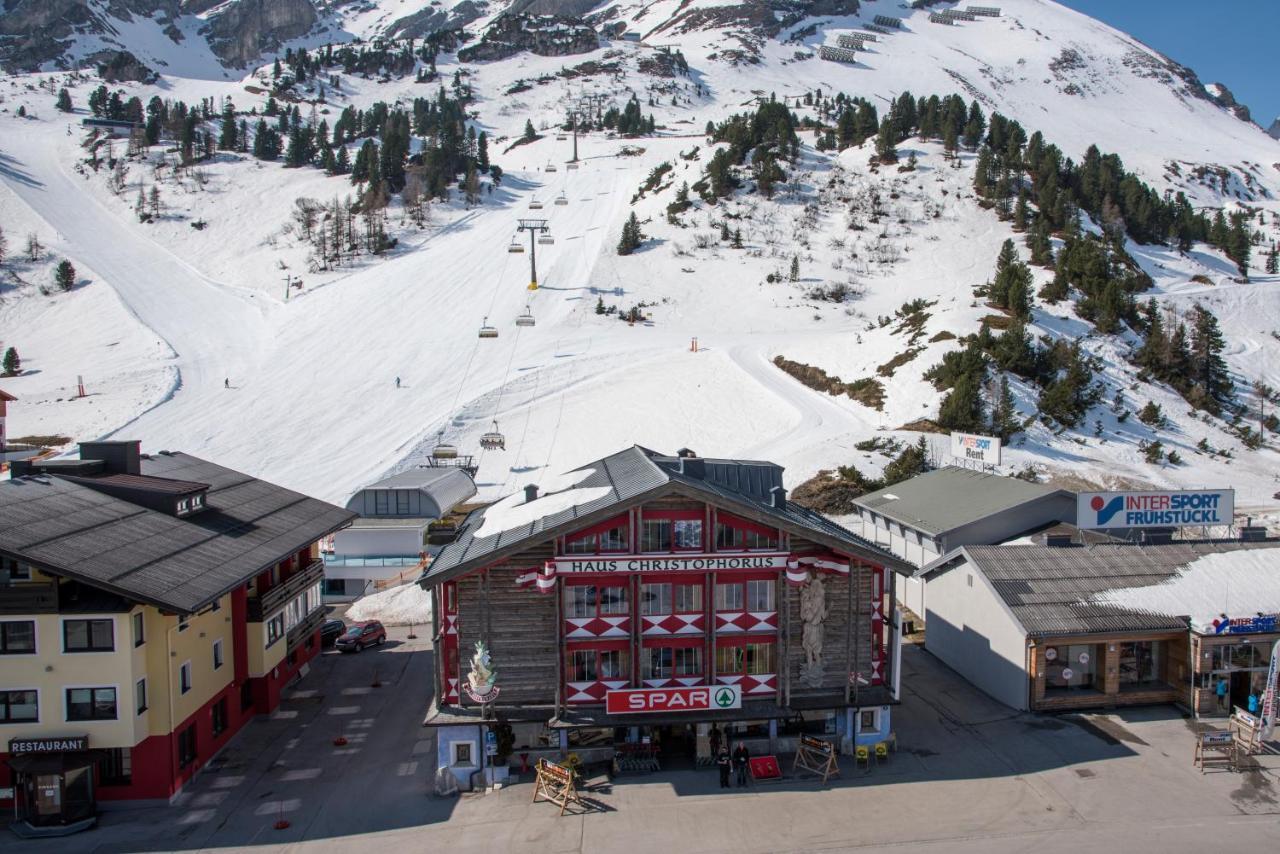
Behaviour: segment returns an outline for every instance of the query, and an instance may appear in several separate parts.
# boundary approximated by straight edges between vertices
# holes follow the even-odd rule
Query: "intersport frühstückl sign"
[[[705,686],[613,690],[606,693],[606,713],[618,714],[729,710],[741,708],[742,695],[740,687],[735,685],[713,685]]]
[[[998,437],[952,432],[950,436],[950,455],[955,459],[980,463],[984,465],[1000,465],[1002,442]]]
[[[1214,490],[1143,491],[1125,492],[1082,492],[1077,494],[1077,527],[1084,529],[1120,529],[1145,527],[1228,526],[1233,523],[1234,509],[1234,489]]]

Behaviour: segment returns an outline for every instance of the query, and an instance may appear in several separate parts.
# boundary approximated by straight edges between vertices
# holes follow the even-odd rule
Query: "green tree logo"
[[[715,699],[716,704],[722,708],[728,708],[734,704],[735,696],[733,690],[726,688],[721,688],[716,692]]]

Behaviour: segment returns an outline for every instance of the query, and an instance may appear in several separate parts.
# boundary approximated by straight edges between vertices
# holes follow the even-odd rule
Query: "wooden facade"
[[[578,709],[599,714],[608,690],[730,684],[740,687],[745,717],[784,718],[797,709],[833,709],[889,702],[889,619],[893,586],[884,565],[820,544],[763,513],[750,513],[737,506],[730,512],[691,494],[670,494],[584,518],[580,527],[525,545],[516,553],[431,585],[440,665],[436,669],[436,712],[461,714],[479,707],[462,688],[476,642],[486,642],[501,691],[489,712],[513,720],[553,720]],[[761,555],[779,565],[769,569],[583,572],[563,573],[534,585],[528,580],[559,558],[685,559]],[[825,599],[819,666],[807,672],[801,591],[818,578]],[[664,522],[699,530],[697,541],[657,551],[642,538],[643,524]],[[597,550],[584,552],[584,541]]]
[[[1190,659],[1187,632],[1161,632],[1077,636],[1033,639],[1028,649],[1030,708],[1037,711],[1062,711],[1089,708],[1143,705],[1186,701]],[[1126,652],[1132,653],[1135,644],[1150,645],[1159,652],[1145,678],[1134,681],[1131,663],[1124,658]],[[1055,687],[1054,682],[1062,683],[1063,664],[1059,663],[1068,653],[1070,649],[1073,660],[1066,661],[1080,671],[1079,654],[1089,655],[1089,681],[1084,684]],[[1064,681],[1075,682],[1077,675]]]

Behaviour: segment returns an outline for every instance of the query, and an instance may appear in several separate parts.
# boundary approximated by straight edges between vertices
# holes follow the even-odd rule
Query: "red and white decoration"
[[[604,701],[606,695],[609,691],[623,689],[628,687],[628,680],[598,680],[585,682],[566,682],[566,701],[570,703],[598,703]]]
[[[778,627],[778,615],[776,611],[762,611],[758,612],[716,612],[716,634],[753,633],[757,632],[772,633],[776,632]]]
[[[717,676],[717,683],[740,686],[743,694],[748,696],[776,694],[777,688],[777,674],[759,674],[749,675],[733,674]]]
[[[693,614],[647,615],[641,616],[642,626],[642,635],[647,637],[654,636],[661,636],[699,634],[703,633],[705,629],[705,619],[703,613]]]
[[[831,557],[805,556],[789,561],[786,572],[786,576],[788,583],[794,586],[800,586],[808,583],[810,570],[827,572],[846,576],[850,573],[848,561],[842,562]]]
[[[883,642],[883,634],[884,614],[882,601],[885,588],[887,570],[883,569],[872,573],[872,594],[870,607],[872,627],[871,664],[871,684],[876,685],[884,684],[884,677],[883,668],[885,653]]]
[[[643,679],[642,681],[643,686],[648,688],[681,687],[695,686],[700,684],[704,681],[704,677],[700,675],[669,678]]]
[[[598,638],[625,638],[629,636],[630,630],[630,616],[617,616],[588,617],[578,618],[565,618],[565,637],[572,640]]]

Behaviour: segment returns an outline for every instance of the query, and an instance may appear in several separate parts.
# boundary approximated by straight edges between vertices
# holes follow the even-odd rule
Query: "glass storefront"
[[[1103,647],[1099,644],[1063,644],[1046,647],[1044,655],[1045,661],[1046,695],[1085,691],[1103,691],[1100,665]]]
[[[1200,705],[1201,713],[1230,714],[1235,707],[1249,709],[1250,697],[1261,699],[1269,669],[1274,637],[1240,638],[1223,642],[1209,638],[1203,639],[1205,645],[1200,664],[1202,669],[1198,676],[1199,688],[1210,693],[1212,699]]]

